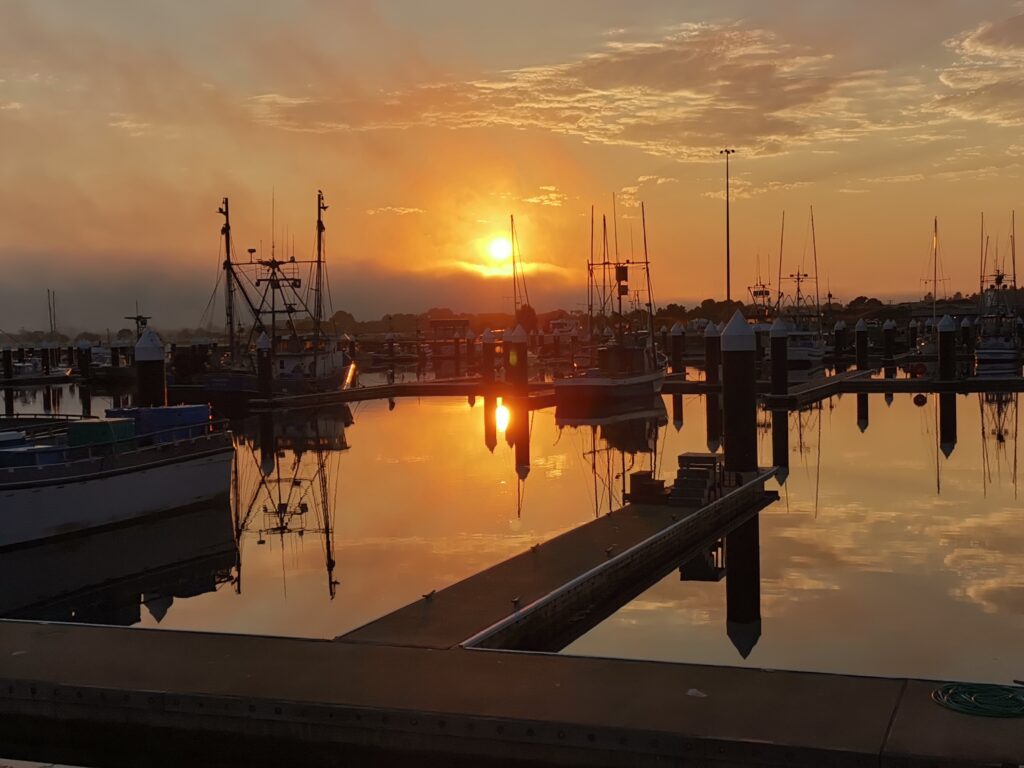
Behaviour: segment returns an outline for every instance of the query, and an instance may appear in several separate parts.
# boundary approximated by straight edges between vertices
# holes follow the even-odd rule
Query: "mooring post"
[[[670,332],[671,340],[671,367],[673,373],[681,373],[684,369],[683,359],[685,352],[685,328],[678,320],[671,328]]]
[[[452,341],[453,347],[454,375],[457,377],[461,375],[461,334],[456,330],[453,335]]]
[[[9,387],[4,390],[4,408],[5,416],[13,416],[14,410],[14,389]]]
[[[955,448],[957,441],[957,410],[956,395],[952,393],[939,393],[939,447],[945,457],[949,458]]]
[[[24,364],[26,359],[26,351],[24,347],[19,346],[17,349],[16,354],[17,361],[22,364]]]
[[[845,371],[845,360],[848,343],[847,336],[847,326],[844,320],[839,320],[834,324],[833,335],[833,355],[835,367],[837,372],[841,372]]]
[[[970,354],[974,352],[974,328],[970,318],[965,316],[961,322],[961,338],[962,344],[966,351]]]
[[[786,395],[788,391],[788,324],[781,318],[776,318],[772,325],[770,332],[771,380],[771,394],[776,395]]]
[[[912,319],[908,326],[908,347],[910,351],[914,351],[916,349],[919,326],[917,319]]]
[[[51,368],[51,356],[48,342],[43,342],[40,347],[40,355],[42,371],[43,375],[49,375]]]
[[[718,383],[720,379],[721,347],[720,338],[721,334],[717,325],[713,323],[709,323],[706,328],[704,336],[705,344],[705,380],[710,384]]]
[[[857,369],[861,371],[868,370],[869,365],[868,346],[868,329],[866,323],[862,317],[856,324],[854,333],[855,339],[855,347],[856,365]]]
[[[741,312],[737,311],[723,331],[720,341],[722,360],[722,406],[726,472],[736,473],[738,485],[758,470],[757,449],[756,342],[753,329],[746,322]]]
[[[490,328],[486,328],[481,337],[481,376],[483,381],[489,384],[493,384],[495,371],[494,367],[495,359],[495,350],[496,344],[494,335]]]
[[[475,348],[476,336],[468,327],[465,332],[466,352],[466,363],[467,373],[471,370],[475,362],[476,355]]]
[[[513,389],[522,394],[526,393],[528,386],[528,352],[529,336],[520,324],[503,341],[508,361],[508,368],[506,379]]]
[[[137,377],[136,404],[141,407],[158,407],[167,405],[165,371],[165,351],[163,343],[152,329],[147,327],[135,345],[135,354]]]
[[[263,396],[268,397],[272,394],[272,381],[273,375],[271,353],[271,340],[264,331],[258,338],[255,344],[257,363],[257,372],[258,390]]]
[[[884,322],[882,330],[883,332],[883,360],[886,365],[893,364],[895,352],[896,322],[889,319]]]
[[[8,345],[3,348],[2,357],[3,377],[6,381],[13,379],[13,354],[12,350]]]
[[[938,373],[941,380],[953,380],[956,375],[956,323],[948,313],[941,320],[938,325]]]

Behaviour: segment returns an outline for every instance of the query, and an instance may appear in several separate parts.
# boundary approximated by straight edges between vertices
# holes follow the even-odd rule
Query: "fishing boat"
[[[322,192],[318,190],[314,259],[301,260],[293,256],[279,260],[273,242],[270,258],[257,258],[255,249],[248,249],[249,261],[235,260],[228,198],[224,198],[218,212],[224,219],[221,229],[224,253],[222,278],[224,282],[225,325],[228,339],[226,351],[204,357],[198,367],[173,361],[173,375],[169,382],[169,395],[176,401],[191,401],[197,394],[201,402],[218,395],[233,394],[249,397],[261,392],[256,368],[257,342],[264,336],[269,340],[270,386],[273,394],[298,394],[343,388],[354,376],[354,366],[341,336],[329,332],[324,320],[325,302],[329,296],[326,272],[323,213],[328,209]]]
[[[26,428],[19,428],[17,417],[3,421],[0,453],[0,548],[121,524],[167,510],[182,508],[228,495],[231,465],[234,453],[232,438],[224,423],[210,422],[208,406],[109,410],[107,418],[67,420],[60,424],[29,420]]]
[[[987,239],[984,233],[984,220],[982,216],[982,238],[984,245],[982,249],[981,289],[979,293],[979,317],[975,328],[976,336],[975,353],[976,375],[982,376],[1019,375],[1021,366],[1021,350],[1018,323],[1019,317],[1013,305],[1016,295],[1015,252],[1015,234],[1012,216],[1010,241],[1011,247],[1012,273],[1008,275],[1005,270],[1005,264],[999,264],[998,248],[993,259],[993,273],[987,276]]]
[[[810,222],[814,271],[813,275],[798,269],[786,278],[794,283],[793,295],[779,297],[778,314],[788,325],[787,359],[792,381],[812,377],[823,373],[824,367],[825,345],[822,330],[820,304],[818,294],[818,277],[816,239],[812,207],[810,213]],[[814,283],[814,296],[810,296],[804,289],[805,283]],[[780,285],[782,280],[781,271],[781,248],[780,244]]]
[[[646,244],[645,212],[641,204],[642,223],[644,228],[644,252],[642,261],[622,260],[609,250],[607,222],[603,220],[603,252],[601,261],[595,262],[593,247],[593,213],[592,220],[591,254],[588,263],[588,335],[591,341],[590,365],[573,368],[572,375],[554,380],[556,408],[568,418],[585,416],[638,403],[649,402],[651,397],[660,393],[665,374],[656,357],[653,320],[654,314],[649,261]],[[631,316],[640,327],[633,327],[623,312],[623,297],[630,297],[630,269],[642,273],[641,283],[647,300],[642,302],[638,288]],[[611,322],[616,301],[615,323]],[[598,331],[599,323],[604,330]]]

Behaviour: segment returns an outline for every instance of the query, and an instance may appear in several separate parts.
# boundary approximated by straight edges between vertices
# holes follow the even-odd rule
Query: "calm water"
[[[452,399],[363,403],[346,409],[238,424],[237,489],[231,505],[0,557],[5,583],[15,585],[0,608],[9,616],[329,638],[341,634],[619,505],[623,471],[654,466],[664,478],[674,476],[677,453],[708,450],[704,399],[687,396],[679,425],[670,406],[630,425],[559,428],[552,409],[513,415],[489,402]],[[932,395],[919,407],[909,395],[863,398],[847,395],[805,412],[788,414],[790,468],[779,502],[760,513],[761,635],[745,659],[726,635],[725,583],[684,580],[675,572],[565,649],[566,653],[866,674],[1004,681],[1022,674],[1019,640],[1024,636],[1024,514],[1017,499],[1017,398],[958,397],[955,446],[946,432],[940,451],[938,404]],[[53,410],[80,413],[78,394],[67,388],[49,404]],[[772,463],[770,415],[762,414],[762,464]],[[42,393],[16,403],[20,411],[43,411]],[[110,399],[92,398],[91,411],[100,414]]]

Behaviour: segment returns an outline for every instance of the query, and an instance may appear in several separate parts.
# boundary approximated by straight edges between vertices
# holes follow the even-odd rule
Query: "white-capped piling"
[[[788,324],[781,318],[776,318],[770,330],[771,382],[771,394],[776,395],[786,395],[788,391],[788,335],[789,331]]]
[[[40,347],[40,357],[42,373],[45,375],[49,375],[51,368],[51,351],[49,343],[43,342]]]
[[[685,352],[686,339],[684,326],[678,321],[673,324],[670,331],[671,341],[671,365],[673,373],[679,373],[683,371],[684,367],[683,360]]]
[[[671,353],[669,344],[670,344],[669,330],[668,326],[663,324],[660,329],[660,334],[661,348],[663,353],[666,357],[670,357]]]
[[[938,325],[938,371],[940,380],[951,380],[955,378],[956,372],[956,323],[948,313],[941,320]]]
[[[466,356],[466,360],[467,370],[472,368],[475,362],[476,356],[476,338],[474,332],[468,328],[465,330]]]
[[[710,323],[706,327],[704,336],[705,344],[705,378],[708,383],[718,383],[720,379],[721,345],[721,333],[717,325]]]
[[[452,341],[453,349],[454,375],[457,377],[461,375],[461,334],[456,330],[453,335]]]
[[[528,352],[529,336],[520,324],[503,340],[503,344],[506,348],[508,363],[508,368],[505,380],[517,391],[525,393],[528,387]]]
[[[974,335],[974,326],[970,318],[965,316],[962,320],[960,325],[961,337],[961,344],[969,354],[973,353],[975,344]]]
[[[746,322],[741,312],[737,310],[721,335],[722,375],[722,405],[726,471],[741,474],[757,472],[757,439],[756,344],[753,330]]]
[[[908,347],[912,352],[916,347],[919,328],[919,324],[916,319],[912,319],[908,326]]]
[[[833,358],[837,363],[845,358],[848,345],[847,330],[847,326],[844,320],[838,320],[835,324],[833,330]]]
[[[490,328],[486,328],[481,337],[481,376],[483,381],[487,383],[492,383],[494,382],[496,342],[495,337]]]
[[[13,377],[13,350],[8,346],[4,346],[2,353],[2,366],[3,378],[10,381]]]
[[[862,317],[857,323],[854,330],[856,366],[858,370],[862,371],[867,370],[869,366],[868,343],[868,328],[865,321]]]
[[[158,407],[167,405],[165,370],[166,366],[164,344],[153,329],[146,328],[138,340],[134,348],[136,365],[136,405],[143,407]]]
[[[885,364],[888,365],[894,361],[895,353],[896,329],[896,322],[888,318],[883,324],[882,330],[883,338],[883,359]]]

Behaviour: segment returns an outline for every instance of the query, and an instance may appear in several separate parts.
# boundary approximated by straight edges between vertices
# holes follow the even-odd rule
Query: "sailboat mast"
[[[594,224],[594,205],[591,206],[590,229],[590,253],[587,265],[588,275],[587,295],[588,305],[588,319],[587,332],[589,336],[588,345],[592,345],[593,337],[593,304],[594,282],[593,262],[594,260],[594,239],[595,235]]]
[[[985,263],[985,241],[984,218],[984,212],[981,212],[981,219],[980,237],[979,248],[979,302],[984,291]]]
[[[324,197],[322,191],[318,189],[317,196],[316,249],[315,292],[315,298],[313,318],[314,330],[313,355],[313,365],[314,377],[318,374],[317,366],[321,337],[321,328],[323,316],[323,305],[322,298],[324,261],[323,256],[323,234],[325,230],[322,213],[329,207],[324,203]]]
[[[513,290],[513,314],[517,314],[519,307],[518,280],[516,269],[516,256],[515,251],[516,241],[515,232],[514,215],[510,214],[510,238],[512,266]]]
[[[815,308],[818,324],[818,335],[820,339],[822,335],[822,327],[820,301],[818,283],[818,266],[816,246],[815,228],[813,212],[813,206],[811,206],[810,211],[812,238],[812,248],[814,267],[815,300],[816,302]]]
[[[1011,249],[1012,271],[1012,287],[1015,291],[1017,287],[1016,276],[1015,238],[1015,211],[1011,211]]]
[[[778,271],[777,296],[776,308],[777,312],[781,312],[782,306],[782,280],[783,258],[784,233],[785,225],[785,212],[783,209],[780,233],[780,245]]]
[[[648,331],[652,369],[657,367],[657,358],[655,348],[653,293],[650,272],[646,230],[645,209],[644,204],[641,202],[641,210],[644,258],[644,264],[647,288]]]
[[[933,223],[933,278],[932,285],[933,307],[933,331],[937,331],[935,324],[937,317],[937,256],[938,238],[937,215]]]
[[[231,231],[229,211],[229,198],[224,196],[221,207],[218,211],[224,218],[221,233],[224,239],[225,257],[223,265],[225,273],[225,307],[230,361],[233,366],[236,361],[235,315],[235,284],[231,248]]]

